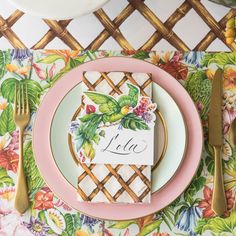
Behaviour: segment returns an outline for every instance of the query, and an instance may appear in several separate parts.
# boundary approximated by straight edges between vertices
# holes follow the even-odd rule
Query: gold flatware
[[[223,70],[218,69],[215,74],[213,81],[209,116],[209,144],[213,147],[214,153],[214,164],[215,168],[214,177],[214,181],[212,201],[212,209],[217,215],[221,216],[227,210],[227,206],[225,193],[224,188],[224,184],[222,168],[222,160],[221,155],[223,143],[222,122],[222,105],[223,83],[222,85],[223,79]]]
[[[232,123],[230,129],[232,135],[232,139],[234,147],[236,147],[236,118],[235,118]],[[235,196],[235,200],[233,209],[236,211],[236,194]]]
[[[22,214],[27,210],[29,206],[28,191],[23,165],[23,140],[25,127],[26,127],[30,120],[30,111],[27,90],[27,85],[16,85],[15,88],[14,114],[14,119],[15,123],[19,130],[19,158],[18,171],[15,196],[14,205],[14,206],[17,211]]]
[[[236,118],[235,118],[232,123],[230,128],[232,133],[232,138],[233,144],[236,148]]]

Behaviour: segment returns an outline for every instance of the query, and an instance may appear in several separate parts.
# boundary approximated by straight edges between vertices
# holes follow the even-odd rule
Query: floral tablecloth
[[[229,131],[230,124],[236,116],[236,53],[218,53],[190,52],[183,54],[179,52],[135,52],[99,51],[93,52],[89,51],[47,50],[41,51],[19,50],[0,51],[0,235],[14,235],[23,236],[34,235],[38,236],[49,235],[69,235],[86,236],[90,235],[121,236],[149,235],[156,236],[181,235],[236,235],[236,212],[232,212],[236,191],[236,149],[230,140]],[[103,221],[80,214],[62,201],[47,187],[37,168],[33,155],[32,144],[32,126],[37,108],[50,87],[66,73],[83,62],[110,56],[124,56],[133,57],[150,62],[160,67],[168,72],[184,86],[195,102],[201,116],[205,140],[201,163],[196,175],[187,190],[174,202],[159,213],[137,220],[116,222],[112,221]],[[212,189],[214,167],[211,148],[208,144],[207,135],[208,131],[207,120],[211,89],[211,84],[214,73],[218,67],[224,69],[224,102],[223,110],[225,135],[223,153],[225,184],[228,208],[224,218],[216,217],[211,209]],[[24,165],[27,178],[31,203],[30,210],[21,216],[14,210],[13,205],[18,158],[18,133],[12,117],[15,79],[20,80],[27,80],[30,102],[32,110],[32,119],[25,132],[24,151]]]

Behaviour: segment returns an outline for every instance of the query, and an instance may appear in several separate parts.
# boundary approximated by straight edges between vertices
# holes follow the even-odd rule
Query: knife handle
[[[212,203],[212,210],[219,216],[223,215],[224,213],[227,209],[227,205],[224,188],[224,182],[223,177],[222,166],[221,151],[222,147],[220,146],[213,146],[214,151],[214,155],[215,161],[214,160],[215,165],[214,182],[213,190]]]

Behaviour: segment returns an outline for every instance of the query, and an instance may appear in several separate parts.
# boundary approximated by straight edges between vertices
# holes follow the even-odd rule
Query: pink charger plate
[[[110,57],[88,62],[81,65],[69,72],[55,84],[45,96],[37,112],[33,133],[33,147],[36,161],[39,169],[47,184],[55,194],[75,209],[87,215],[102,219],[117,220],[128,220],[145,216],[158,211],[165,207],[173,201],[184,191],[191,181],[198,167],[201,157],[203,139],[201,122],[195,106],[192,100],[180,83],[169,74],[158,67],[150,63],[136,59],[121,57]],[[53,116],[60,102],[69,91],[81,81],[83,71],[90,71],[88,70],[103,71],[121,71],[144,72],[152,73],[153,80],[170,94],[177,104],[182,112],[185,119],[186,125],[188,132],[188,143],[184,160],[176,173],[172,179],[158,191],[153,194],[150,204],[114,204],[92,203],[81,203],[76,200],[76,192],[73,186],[68,183],[65,179],[55,163],[52,154],[50,144],[50,129]]]

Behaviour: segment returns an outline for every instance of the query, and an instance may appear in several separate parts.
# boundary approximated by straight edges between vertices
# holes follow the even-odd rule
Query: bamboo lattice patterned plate
[[[167,73],[152,64],[139,60],[127,58],[116,57],[101,59],[80,65],[80,74],[76,69],[70,72],[55,85],[45,97],[38,111],[34,125],[33,144],[36,161],[43,177],[50,188],[62,199],[76,209],[88,215],[105,219],[122,220],[141,217],[157,211],[163,208],[173,201],[179,194],[181,194],[190,182],[197,169],[201,157],[202,139],[202,133],[201,124],[198,113],[193,102],[187,93],[178,82]],[[73,186],[69,184],[58,168],[53,157],[50,142],[50,130],[53,117],[59,103],[68,92],[81,81],[82,73],[85,70],[98,70],[115,71],[119,70],[124,71],[140,71],[152,73],[154,82],[159,85],[170,94],[178,105],[182,113],[185,118],[187,130],[192,131],[188,133],[188,143],[184,160],[175,174],[173,178],[158,191],[152,195],[152,200],[151,204],[141,204],[137,205],[127,204],[122,205],[106,204],[95,204],[83,203],[79,203],[76,199],[76,192]],[[126,215],[121,214],[125,209]],[[63,145],[59,141],[56,145]],[[76,101],[77,96],[73,97]],[[174,154],[172,159],[176,158]],[[63,154],[60,155],[63,159]]]

